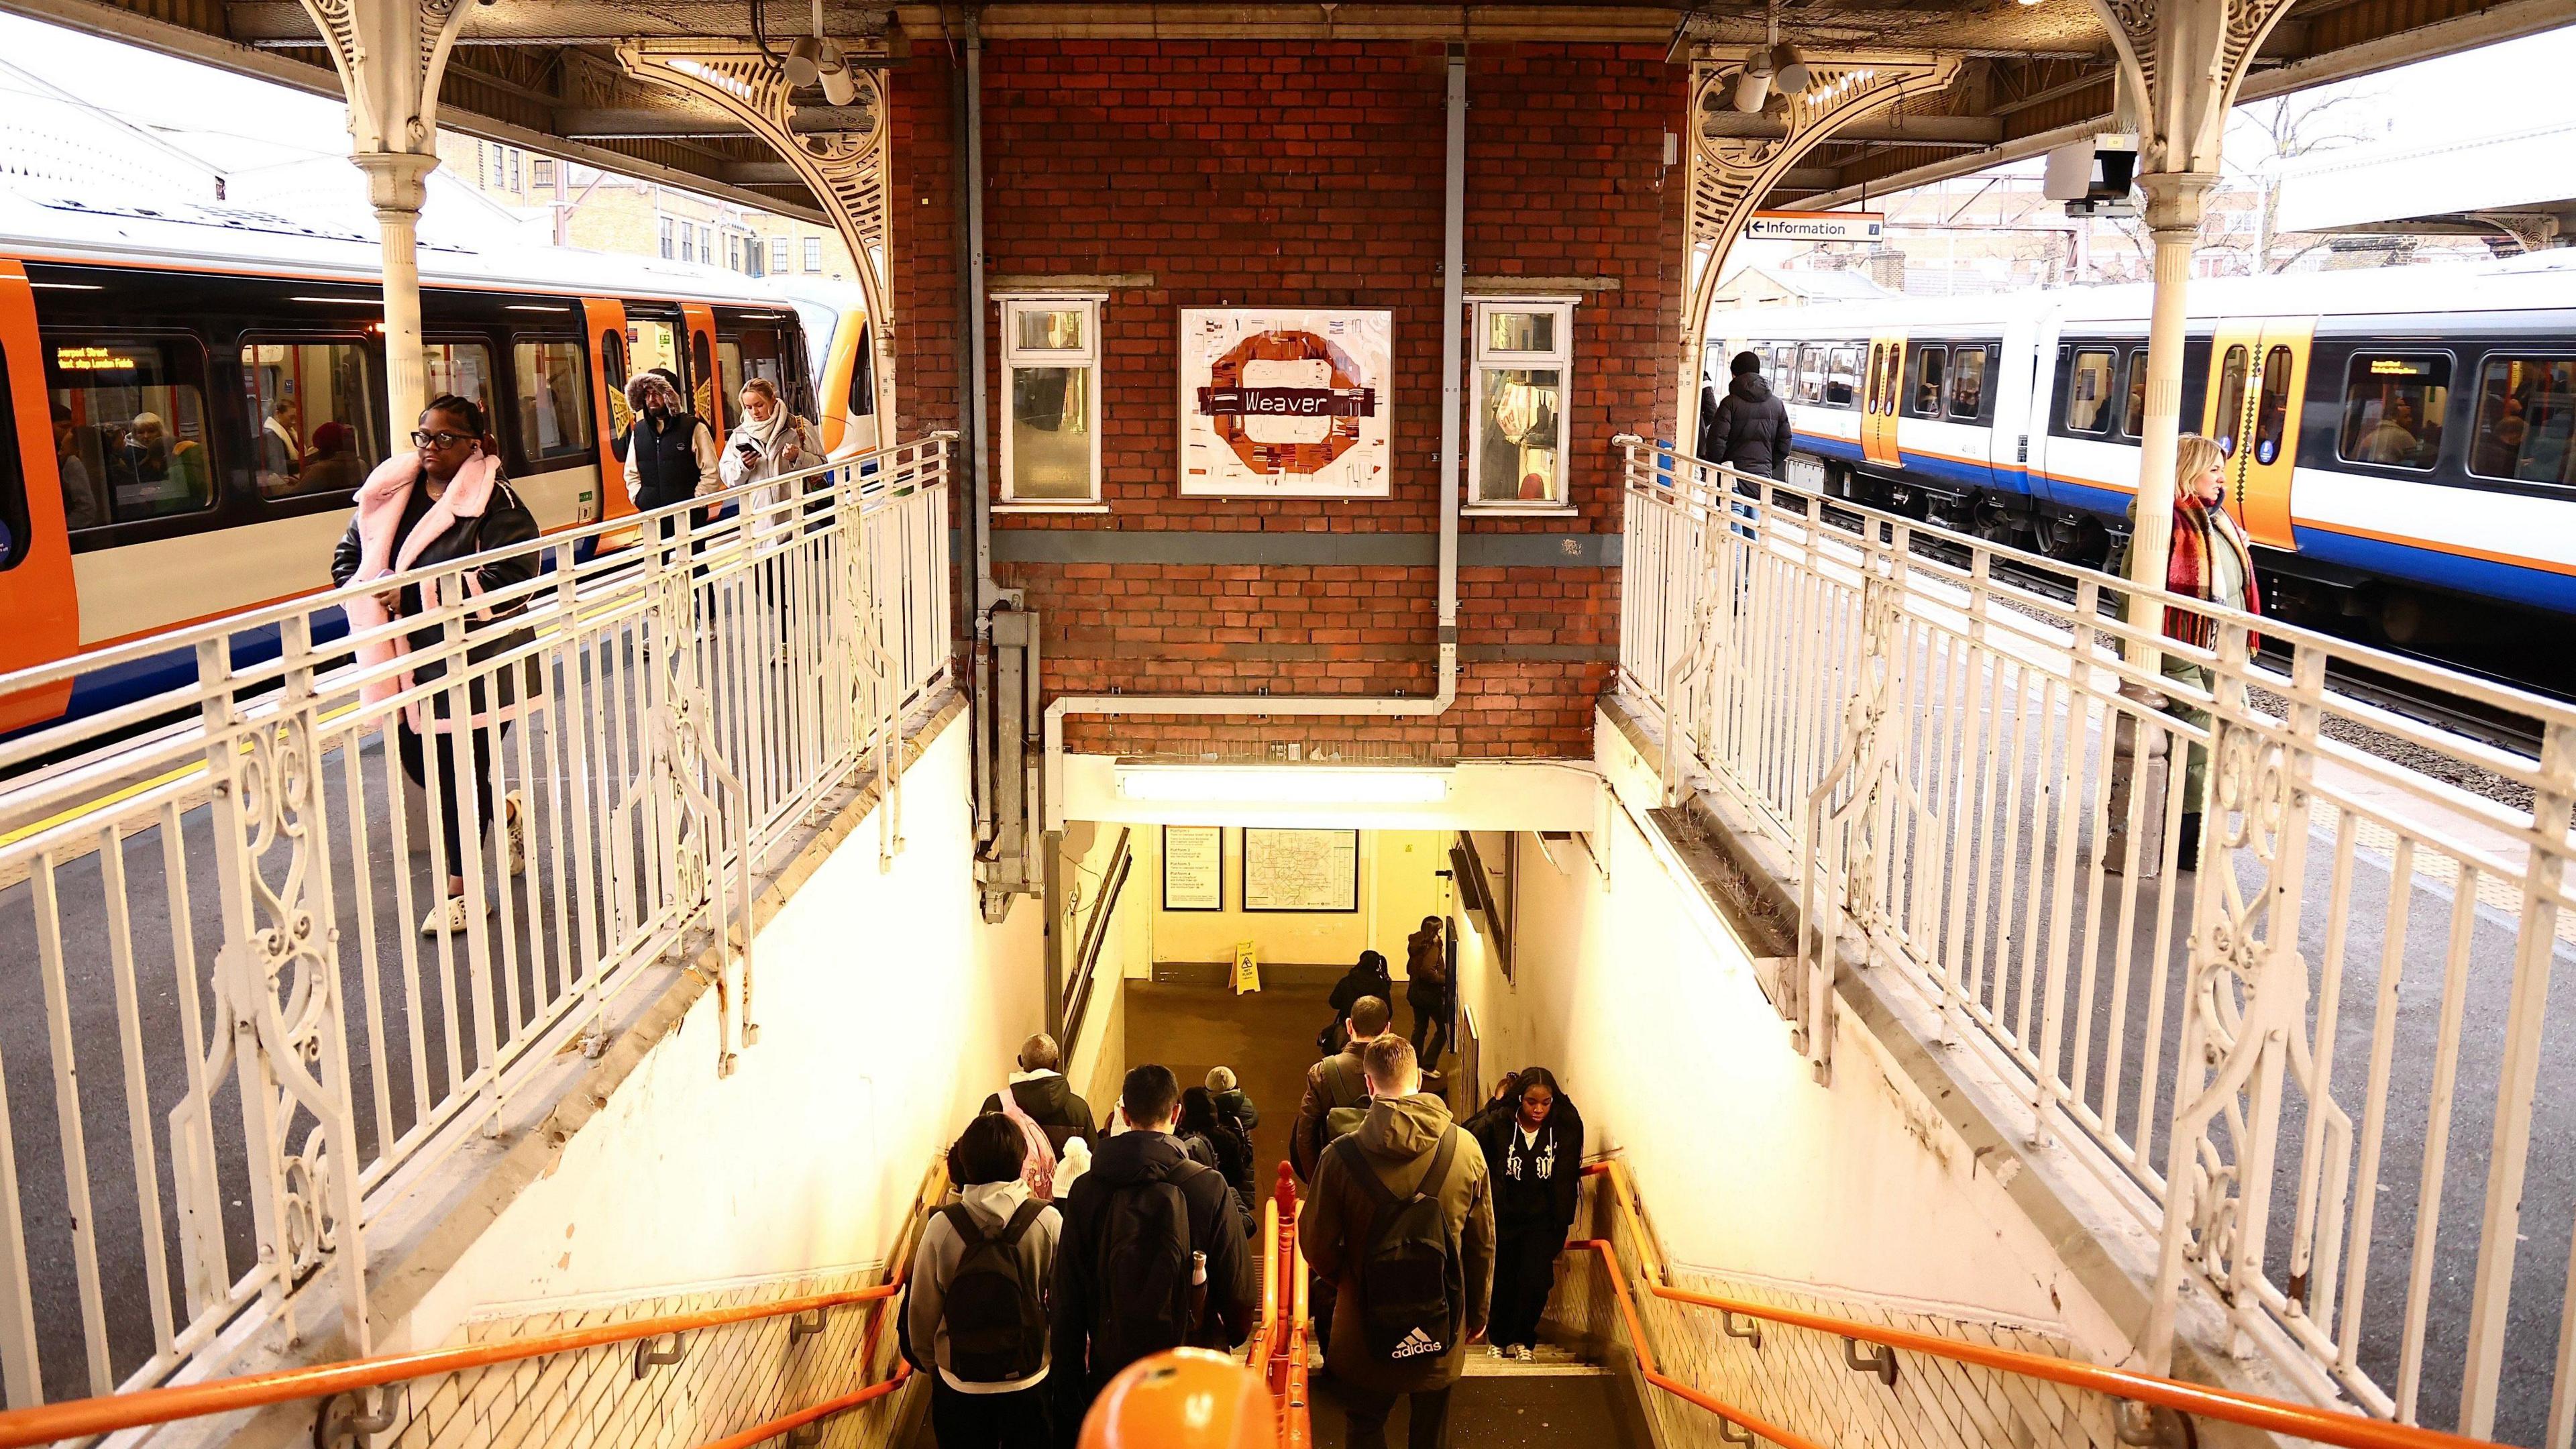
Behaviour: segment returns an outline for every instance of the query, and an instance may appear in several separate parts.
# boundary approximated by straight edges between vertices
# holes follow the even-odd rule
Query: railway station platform
[[[2139,671],[2146,635],[2103,606],[2126,584],[1621,441],[1620,669],[1595,706],[1589,758],[1272,764],[1070,758],[1063,809],[1050,890],[997,919],[976,872],[972,731],[950,652],[952,441],[933,437],[816,475],[817,492],[596,552],[550,536],[507,652],[477,654],[465,674],[532,667],[543,683],[488,765],[526,813],[523,862],[496,829],[454,863],[385,744],[445,683],[374,691],[404,660],[359,664],[347,637],[316,644],[304,603],[127,648],[196,650],[206,674],[180,698],[0,744],[0,931],[11,941],[7,1065],[0,1443],[156,1442],[600,1443],[931,1442],[884,1318],[947,1143],[1035,1029],[1059,1034],[1069,1084],[1106,1111],[1128,1066],[1229,1067],[1259,1107],[1263,1324],[1232,1358],[1153,1370],[1229,1374],[1259,1419],[1234,1438],[1164,1438],[1144,1387],[1100,1410],[1107,1442],[1341,1443],[1337,1388],[1316,1373],[1284,1146],[1329,989],[1360,942],[1401,940],[1426,915],[1452,931],[1456,1037],[1430,1086],[1464,1117],[1508,1070],[1548,1065],[1588,1125],[1583,1199],[1536,1356],[1475,1360],[1453,1402],[1453,1443],[2079,1444],[2204,1441],[2436,1445],[2485,1398],[2500,1442],[2548,1443],[2575,1208],[2548,981],[2573,952],[2563,863],[2576,714],[2301,631],[2224,620],[2200,685]],[[2547,744],[2520,756],[2337,692],[2361,668],[2530,713]],[[2182,855],[2176,759],[2213,753],[2199,854]],[[451,872],[467,887],[467,930],[421,935],[421,905]],[[276,660],[230,669],[221,641],[267,623],[286,641]]]

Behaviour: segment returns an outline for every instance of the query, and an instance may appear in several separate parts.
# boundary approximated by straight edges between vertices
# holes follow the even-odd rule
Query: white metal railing
[[[362,1229],[457,1143],[494,1127],[510,1094],[576,1044],[595,1052],[609,1001],[644,967],[708,938],[732,942],[718,973],[720,1072],[757,1036],[748,923],[752,873],[810,810],[871,755],[893,790],[903,716],[949,669],[948,434],[724,495],[734,512],[701,524],[690,505],[589,526],[396,579],[445,604],[363,634],[317,643],[314,618],[334,619],[342,594],[315,596],[0,678],[0,696],[181,649],[196,655],[194,685],[0,744],[0,975],[15,1009],[0,1018],[0,1372],[11,1407],[159,1381],[266,1322],[309,1322],[335,1300],[365,1352]],[[416,786],[401,759],[403,736],[499,702],[505,674],[526,704],[512,721]],[[478,833],[466,805],[454,861],[436,821],[489,771],[493,798],[515,800],[525,839],[524,873],[512,873],[506,827]],[[427,936],[418,927],[453,876],[464,879],[465,931]],[[276,659],[237,666],[233,640],[268,625],[280,631]],[[361,665],[359,645],[434,631],[435,646]],[[881,849],[896,848],[896,799],[890,793]],[[498,587],[466,599],[465,573]]]
[[[2568,827],[2576,788],[2576,710],[2404,658],[2164,595],[2143,599],[2144,630],[2099,611],[2132,591],[2120,580],[1719,469],[1627,438],[1621,688],[1666,722],[1668,794],[1696,784],[1731,797],[1799,860],[1806,931],[1781,1003],[1805,1052],[1827,1065],[1835,958],[1912,983],[1938,1011],[1948,1041],[1983,1052],[2026,1088],[2035,1139],[2071,1129],[2163,1246],[2149,1356],[2167,1356],[2181,1285],[2194,1279],[2227,1307],[2238,1345],[2294,1343],[2293,1370],[2377,1414],[2564,1448],[2576,1434],[2576,1180],[2576,1039],[2546,1031],[2552,968],[2576,961]],[[2337,693],[2347,666],[2540,722],[2538,758],[2500,750]],[[2197,861],[2180,858],[2184,763],[2207,751],[2207,826]],[[2160,637],[2167,606],[2216,621],[2212,649]],[[2123,659],[2124,652],[2192,666],[2181,678]]]

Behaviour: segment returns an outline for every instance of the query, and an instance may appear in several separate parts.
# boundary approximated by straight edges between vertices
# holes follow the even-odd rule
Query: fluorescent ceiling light
[[[381,298],[371,297],[335,297],[304,295],[293,295],[288,300],[299,302],[334,305],[344,305],[378,307],[382,305]]]
[[[103,290],[103,285],[44,281],[31,281],[27,284],[34,289],[76,290],[93,291]]]
[[[508,304],[505,309],[514,311],[556,313],[571,311],[570,306],[555,306],[524,304]]]
[[[1244,803],[1329,806],[1355,803],[1381,805],[1438,803],[1448,798],[1448,771],[1395,768],[1259,767],[1120,767],[1117,788],[1124,798],[1142,801],[1198,803]]]

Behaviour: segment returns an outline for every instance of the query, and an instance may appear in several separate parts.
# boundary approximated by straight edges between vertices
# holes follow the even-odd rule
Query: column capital
[[[380,212],[391,210],[419,213],[425,202],[425,178],[441,163],[434,153],[371,150],[355,152],[350,159],[367,176],[370,205]]]
[[[2197,235],[2207,194],[2218,185],[2220,178],[2213,172],[2150,172],[2138,177],[2139,188],[2146,194],[2145,222],[2160,241],[2175,232]]]

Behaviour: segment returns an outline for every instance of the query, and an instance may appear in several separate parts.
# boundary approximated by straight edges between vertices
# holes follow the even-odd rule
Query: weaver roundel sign
[[[1386,377],[1391,359],[1391,313],[1380,309],[1184,309],[1180,315],[1181,492],[1186,495],[1245,496],[1383,497],[1389,493],[1391,453]]]

